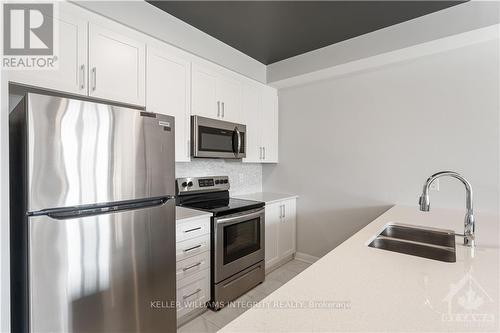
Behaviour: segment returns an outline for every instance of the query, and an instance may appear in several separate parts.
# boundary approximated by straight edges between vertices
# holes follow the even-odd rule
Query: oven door
[[[227,158],[238,159],[246,157],[246,127],[245,125],[228,122],[197,116],[192,116],[191,119],[192,128],[191,132],[192,136],[192,145],[191,149],[193,157],[220,158]]]
[[[217,283],[263,260],[264,260],[265,216],[263,207],[258,209],[214,219],[214,283]]]

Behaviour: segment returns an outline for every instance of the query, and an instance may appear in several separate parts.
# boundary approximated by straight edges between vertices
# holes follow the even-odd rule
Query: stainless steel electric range
[[[180,178],[176,179],[177,193],[177,205],[212,213],[211,225],[211,300],[208,305],[211,309],[218,310],[257,285],[264,281],[265,271],[264,264],[265,224],[264,209],[265,203],[254,201],[231,198],[229,194],[230,183],[227,176],[218,176],[216,177]]]

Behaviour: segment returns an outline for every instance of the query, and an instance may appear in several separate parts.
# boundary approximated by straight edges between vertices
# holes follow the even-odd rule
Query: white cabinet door
[[[280,204],[281,210],[281,217],[279,225],[278,238],[278,250],[280,258],[281,259],[292,256],[296,251],[296,247],[295,243],[296,238],[295,234],[296,224],[296,199],[291,199],[284,201]]]
[[[241,83],[237,80],[225,74],[221,68],[217,69],[210,66],[198,63],[192,64],[192,114],[222,120],[241,123],[241,113],[242,91]]]
[[[278,230],[280,222],[280,207],[281,203],[275,203],[266,205],[265,210],[265,268],[267,269],[273,266],[278,263],[280,259],[279,250],[278,243],[279,245],[279,239]]]
[[[127,28],[113,24],[109,21],[109,26],[113,25],[113,31],[91,23],[89,25],[89,95],[100,98],[138,105],[145,105],[145,44],[127,37],[129,31]]]
[[[259,86],[247,84],[243,86],[242,109],[242,120],[246,127],[246,157],[242,162],[256,163],[260,163],[262,156],[262,125],[262,106]]]
[[[193,115],[198,115],[206,117],[218,119],[221,113],[220,108],[220,104],[217,100],[216,85],[217,87],[217,76],[215,72],[198,64],[192,64],[192,109],[191,111]]]
[[[147,53],[147,90],[146,107],[147,111],[175,116],[175,153],[177,162],[186,162],[190,161],[190,149],[189,145],[190,135],[190,94],[191,84],[190,61],[173,54],[167,49],[151,47],[148,46]]]
[[[59,44],[56,48],[58,51],[57,69],[49,70],[11,71],[9,78],[12,81],[42,88],[83,95],[87,95],[87,22],[79,11],[74,9],[71,5],[61,2],[55,17],[59,26]]]
[[[270,163],[278,163],[278,97],[276,89],[265,86],[262,90],[262,131],[263,161],[261,162]]]
[[[240,115],[241,113],[241,83],[236,80],[226,77],[221,74],[217,78],[217,85],[216,89],[217,93],[217,100],[220,104],[220,119],[231,122],[240,123],[241,121]]]

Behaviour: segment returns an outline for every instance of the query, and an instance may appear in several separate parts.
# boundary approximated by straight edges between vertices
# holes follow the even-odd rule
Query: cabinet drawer
[[[181,261],[178,261],[176,265],[176,273],[177,281],[196,274],[200,272],[209,268],[210,266],[210,252],[209,251],[199,254]]]
[[[190,239],[182,242],[178,242],[176,245],[176,261],[180,261],[186,259],[204,252],[209,251],[210,247],[210,234]]]
[[[176,228],[176,241],[179,242],[198,237],[206,234],[210,234],[210,218],[204,218],[196,219],[185,222],[178,222]]]
[[[210,296],[209,279],[210,281],[210,271],[207,269],[187,278],[180,280],[177,287],[177,319],[200,307],[204,307],[209,300]]]

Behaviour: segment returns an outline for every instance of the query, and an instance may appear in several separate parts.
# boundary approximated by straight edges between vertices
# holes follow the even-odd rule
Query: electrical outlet
[[[439,191],[440,186],[439,181],[439,179],[435,179],[432,183],[429,188],[430,188],[431,191]]]

